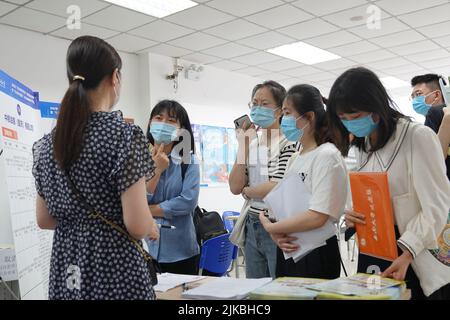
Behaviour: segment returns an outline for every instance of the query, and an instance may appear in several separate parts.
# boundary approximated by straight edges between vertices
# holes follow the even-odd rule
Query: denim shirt
[[[175,226],[176,230],[168,229],[160,229],[160,239],[157,241],[146,240],[151,255],[160,263],[171,263],[187,259],[199,254],[200,252],[196,237],[195,228],[193,222],[193,212],[198,203],[200,184],[200,174],[199,165],[194,154],[191,158],[191,163],[187,169],[184,181],[182,180],[181,162],[179,158],[172,154],[169,158],[170,162],[169,167],[165,170],[161,176],[155,192],[147,195],[149,205],[159,204],[164,213],[164,218],[156,218],[157,223],[160,224]]]

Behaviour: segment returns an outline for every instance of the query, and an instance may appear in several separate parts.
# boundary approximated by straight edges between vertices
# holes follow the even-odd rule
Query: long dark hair
[[[112,75],[116,69],[121,70],[122,66],[122,62],[120,57],[116,50],[110,45],[104,41],[98,38],[89,36],[84,36],[78,38],[71,43],[68,49],[66,61],[67,61],[67,76],[69,80],[69,87],[62,101],[56,126],[53,139],[53,146],[55,159],[62,170],[67,170],[78,159],[83,146],[84,131],[91,114],[91,107],[88,99],[87,92],[96,89],[103,79]],[[75,76],[80,76],[85,79],[74,79]]]
[[[326,99],[322,97],[321,93],[316,87],[306,84],[301,84],[293,87],[287,92],[286,101],[291,103],[295,110],[302,116],[309,112],[313,112],[315,116],[314,137],[317,145],[321,145],[327,142],[332,142],[328,132],[327,126],[328,128],[326,113],[324,106]]]
[[[152,120],[156,116],[165,112],[171,117],[175,118],[180,124],[181,128],[187,130],[189,133],[191,141],[191,152],[195,155],[195,144],[194,137],[190,120],[188,114],[186,110],[179,102],[172,100],[162,100],[154,107],[151,113],[147,130],[147,137],[150,143],[154,145],[155,141],[153,137],[150,132],[150,128]],[[180,139],[181,140],[174,143],[174,147],[184,140]]]
[[[371,151],[376,151],[384,147],[395,132],[397,123],[400,118],[410,119],[398,111],[395,103],[391,98],[380,80],[374,72],[362,67],[358,67],[349,70],[344,73],[336,80],[331,89],[327,109],[331,132],[337,146],[343,155],[347,155],[350,147],[354,145],[359,149],[365,152]],[[358,112],[369,112],[378,115],[380,119],[378,126],[378,134],[377,141],[371,146],[371,150],[366,150],[365,138],[361,138],[355,137],[350,143],[350,138],[349,133],[342,123],[338,115],[340,113],[356,113]]]

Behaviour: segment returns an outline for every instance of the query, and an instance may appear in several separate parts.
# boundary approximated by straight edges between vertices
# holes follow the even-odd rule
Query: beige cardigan
[[[399,246],[411,252],[414,258],[412,266],[420,281],[421,287],[427,297],[437,290],[450,282],[450,268],[433,256],[430,251],[438,247],[437,240],[447,222],[450,205],[450,183],[447,178],[442,153],[438,138],[432,130],[420,124],[409,122],[402,119],[398,122],[396,132],[384,148],[372,154],[357,152],[357,159],[359,171],[366,172],[377,172],[384,171],[388,173],[390,190],[396,223],[399,229],[401,236],[398,242]]]

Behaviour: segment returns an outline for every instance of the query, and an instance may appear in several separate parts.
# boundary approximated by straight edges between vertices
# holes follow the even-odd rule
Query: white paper
[[[183,275],[167,273],[165,273],[163,274],[158,275],[158,283],[155,287],[154,285],[154,290],[160,292],[166,292],[169,290],[187,283],[195,282],[207,278],[202,276]]]
[[[298,174],[292,173],[286,176],[266,197],[264,201],[268,207],[270,212],[276,219],[280,221],[301,213],[308,211],[311,197],[311,194]],[[337,233],[334,225],[329,218],[324,226],[316,229],[304,232],[294,233],[289,235],[298,238],[293,243],[298,244],[300,248],[296,251],[292,253],[283,253],[286,260],[292,257],[296,263],[309,252],[317,248],[325,245],[327,240]]]
[[[182,294],[183,297],[192,299],[219,300],[240,300],[244,299],[253,291],[263,286],[272,281],[272,278],[252,279],[222,277],[210,281],[196,288],[187,291]]]

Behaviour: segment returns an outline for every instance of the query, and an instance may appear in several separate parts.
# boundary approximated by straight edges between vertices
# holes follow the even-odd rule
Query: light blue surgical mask
[[[374,122],[372,115],[372,114],[368,115],[368,116],[352,120],[345,120],[341,119],[341,120],[343,124],[349,132],[356,136],[360,138],[369,136],[378,126],[378,124]]]
[[[432,106],[431,104],[427,104],[426,101],[426,97],[431,94],[431,93],[427,95],[418,96],[414,98],[412,102],[413,108],[415,111],[415,112],[424,116],[426,116]]]
[[[291,116],[284,116],[282,120],[281,127],[282,132],[288,141],[294,142],[298,141],[302,138],[304,134],[304,129],[309,125],[307,125],[302,129],[297,128],[297,121],[303,117],[304,116],[301,116],[297,118],[295,118]]]
[[[156,143],[160,144],[164,143],[165,144],[169,144],[177,139],[177,130],[178,130],[177,126],[170,124],[169,124],[162,122],[153,122],[150,128],[150,132],[152,136]]]
[[[273,109],[267,107],[259,106],[254,106],[251,110],[251,114],[250,114],[252,122],[256,125],[262,128],[269,128],[275,121],[275,113]]]

